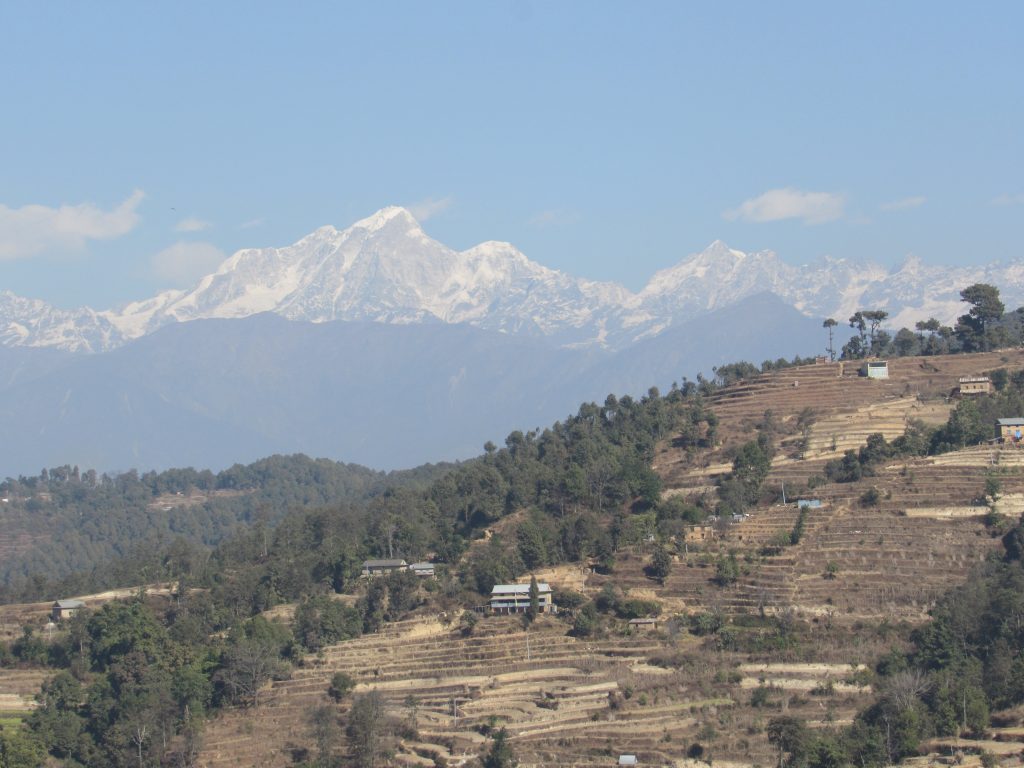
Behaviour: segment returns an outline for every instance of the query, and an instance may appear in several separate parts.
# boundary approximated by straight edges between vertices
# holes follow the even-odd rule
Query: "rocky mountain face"
[[[538,265],[508,243],[486,242],[460,253],[429,237],[406,210],[392,206],[341,230],[325,226],[287,247],[240,250],[189,291],[171,291],[113,310],[60,310],[38,301],[0,292],[0,344],[7,346],[53,347],[70,351],[103,352],[173,323],[201,319],[237,319],[268,311],[292,320],[318,323],[337,320],[408,324],[426,323],[469,324],[482,329],[546,339],[551,345],[619,350],[714,310],[767,290],[808,317],[844,319],[860,308],[888,309],[895,328],[934,316],[947,323],[963,310],[957,292],[968,284],[981,281],[997,284],[1011,307],[1024,299],[1024,264],[936,268],[911,257],[897,269],[827,257],[811,265],[789,266],[772,251],[744,253],[716,241],[703,251],[655,274],[642,290],[634,293],[619,285],[581,279]]]

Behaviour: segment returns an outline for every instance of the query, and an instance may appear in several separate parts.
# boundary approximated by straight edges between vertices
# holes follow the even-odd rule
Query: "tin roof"
[[[1001,426],[1024,426],[1024,418],[1001,418],[996,421]]]
[[[530,589],[530,584],[512,584],[510,585],[495,585],[492,589],[491,596],[507,595],[528,594]],[[550,592],[551,588],[548,584],[538,582],[538,589],[540,593]]]
[[[64,609],[80,608],[85,606],[83,601],[72,599],[65,599],[55,601],[55,606]]]
[[[364,568],[377,567],[404,567],[407,565],[405,559],[373,559],[364,561]]]

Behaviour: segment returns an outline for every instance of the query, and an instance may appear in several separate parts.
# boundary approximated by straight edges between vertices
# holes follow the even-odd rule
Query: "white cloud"
[[[993,205],[1001,206],[1016,205],[1024,204],[1024,194],[1019,194],[1011,195],[1006,193],[995,198],[991,201]]]
[[[205,242],[188,242],[180,241],[152,256],[151,264],[154,274],[174,287],[189,287],[199,279],[215,271],[226,258],[225,254],[213,245]]]
[[[257,218],[246,221],[239,225],[239,229],[249,229],[259,227],[264,224],[264,220],[261,218]]]
[[[211,227],[211,223],[194,217],[187,217],[179,222],[174,229],[179,232],[196,232],[205,230]]]
[[[912,209],[922,206],[926,202],[927,198],[923,196],[914,196],[889,202],[881,205],[880,209],[884,211],[896,211]]]
[[[111,210],[105,211],[90,203],[65,205],[55,208],[34,204],[12,209],[0,203],[0,260],[11,260],[30,257],[40,253],[57,249],[81,249],[88,240],[113,239],[125,235],[137,226],[139,219],[136,209],[145,194],[137,189],[128,198]]]
[[[745,201],[736,208],[723,212],[723,217],[729,220],[743,220],[761,223],[789,219],[800,219],[806,224],[819,224],[843,218],[845,201],[842,195],[824,192],[807,192],[791,188],[783,188],[768,191],[757,197]]]
[[[424,222],[442,212],[451,206],[453,201],[451,197],[446,197],[439,199],[427,198],[406,207],[409,212],[418,222]]]

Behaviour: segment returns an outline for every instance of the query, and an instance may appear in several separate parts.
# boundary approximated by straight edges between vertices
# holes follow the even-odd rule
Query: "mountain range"
[[[844,319],[860,308],[888,309],[894,328],[934,316],[949,324],[962,309],[958,290],[977,281],[999,285],[1008,304],[1024,301],[1024,264],[953,267],[931,266],[912,256],[890,271],[875,264],[826,257],[811,265],[790,266],[769,250],[745,253],[719,242],[655,274],[638,293],[614,283],[589,281],[538,265],[507,242],[486,242],[459,252],[429,237],[406,209],[391,206],[342,230],[326,225],[287,247],[239,250],[189,290],[172,290],[113,310],[59,309],[39,301],[0,292],[0,345],[54,347],[69,351],[106,352],[172,323],[205,319],[237,319],[268,311],[291,320],[319,323],[340,320],[406,324],[442,322],[546,339],[555,346],[594,347],[617,351],[706,313],[730,305],[756,293],[769,291],[808,317]]]
[[[0,292],[0,420],[9,439],[0,442],[0,476],[68,463],[103,471],[193,466],[215,469],[277,453],[300,452],[388,469],[474,456],[488,439],[499,443],[511,430],[543,427],[608,394],[639,396],[727,362],[813,354],[825,347],[822,317],[844,319],[859,308],[887,308],[899,325],[934,316],[948,323],[962,310],[958,292],[975,281],[996,283],[1010,307],[1024,295],[1024,266],[947,268],[909,259],[896,270],[828,258],[805,268],[788,265],[771,251],[744,253],[719,242],[654,275],[641,291],[578,278],[535,264],[508,243],[488,242],[458,252],[430,238],[404,208],[387,208],[343,230],[325,226],[288,247],[240,250],[189,290],[167,292],[114,310],[60,310],[42,302]]]

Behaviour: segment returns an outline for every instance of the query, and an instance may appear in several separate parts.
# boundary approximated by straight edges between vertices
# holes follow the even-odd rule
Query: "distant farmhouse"
[[[388,574],[398,571],[410,571],[419,577],[430,578],[435,578],[435,565],[428,562],[418,562],[409,564],[403,559],[372,559],[364,561],[361,576],[365,578]]]
[[[404,559],[372,559],[364,561],[362,573],[362,577],[371,577],[379,575],[386,575],[392,572],[400,570],[405,570],[409,567]]]
[[[54,601],[51,611],[51,618],[53,622],[58,622],[64,619],[70,619],[81,610],[85,608],[85,603],[79,600],[68,599]]]
[[[1024,437],[1024,418],[1001,418],[997,420],[996,429],[996,437],[1004,442],[1012,442],[1016,443],[1021,442]]]
[[[408,566],[408,570],[421,577],[432,578],[435,576],[435,568],[434,564],[427,562],[417,562]]]
[[[966,377],[960,377],[958,390],[960,395],[988,394],[991,390],[991,379],[987,376],[970,376]]]
[[[502,614],[525,613],[530,607],[529,584],[500,584],[493,587],[490,598],[490,609],[492,613]],[[538,594],[539,612],[544,613],[555,613],[555,607],[553,603],[551,587],[546,583],[538,583]]]

